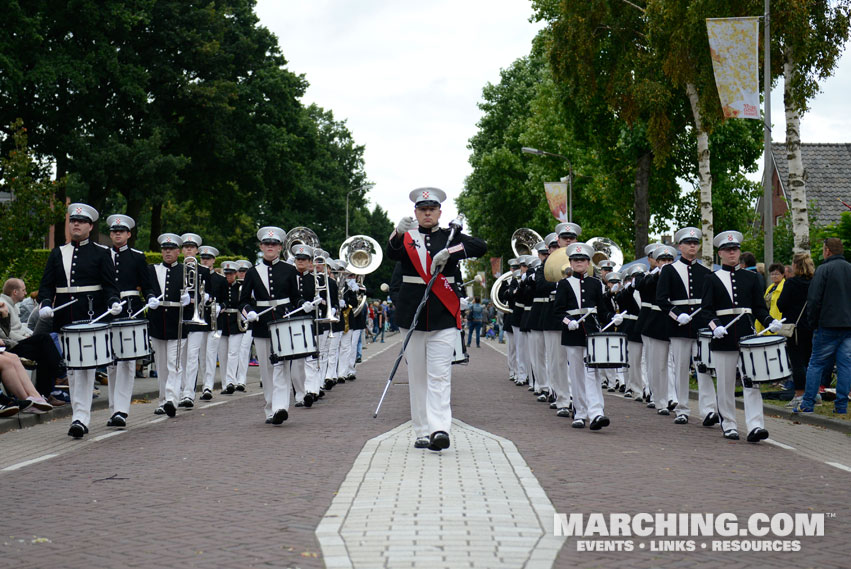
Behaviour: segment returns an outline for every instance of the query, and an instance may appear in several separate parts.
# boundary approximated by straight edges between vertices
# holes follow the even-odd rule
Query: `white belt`
[[[517,302],[516,301],[515,306],[518,308],[524,308],[525,306],[524,304]]]
[[[639,316],[635,315],[629,314],[624,314],[623,317],[626,320],[637,320]]]
[[[90,286],[81,286],[61,287],[57,287],[55,290],[56,293],[61,294],[72,294],[90,292],[101,291],[103,286],[97,285],[92,285]]]
[[[240,311],[238,309],[232,308],[226,308],[221,310],[221,313],[233,313],[238,314]]]
[[[595,306],[590,308],[583,308],[571,310],[568,310],[566,313],[571,316],[583,315],[588,314],[595,314],[598,312]]]
[[[415,284],[425,285],[427,284],[422,278],[418,276],[408,275],[402,275],[402,283]],[[454,276],[448,276],[444,278],[446,278],[447,282],[454,284],[455,282]]]
[[[263,300],[259,300],[255,302],[255,305],[259,307],[269,307],[278,306],[291,303],[289,298],[281,298],[283,299]]]
[[[538,297],[533,299],[533,302],[542,303],[546,303],[550,302],[550,298],[548,297]]]
[[[661,311],[661,308],[658,306],[650,303],[642,302],[641,305],[644,308],[649,308],[656,311]]]
[[[675,306],[692,305],[700,305],[703,299],[695,298],[690,299],[676,300],[671,300],[669,303]]]
[[[178,308],[181,306],[181,302],[177,301],[160,301],[160,306],[168,308],[172,307],[174,308]]]
[[[524,311],[531,311],[531,306],[525,306],[524,309]]]
[[[140,296],[140,292],[137,290],[130,290],[128,291],[121,291],[120,294],[120,298],[124,298],[134,296]]]
[[[742,314],[751,314],[752,310],[749,308],[734,308],[730,309],[725,309],[717,310],[715,314],[718,316],[737,315]]]

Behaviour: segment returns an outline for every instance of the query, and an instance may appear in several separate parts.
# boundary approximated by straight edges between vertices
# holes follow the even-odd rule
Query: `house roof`
[[[849,210],[839,200],[851,203],[851,143],[801,143],[801,150],[808,204],[812,209],[809,216],[819,225],[826,225],[839,222],[841,212]],[[788,164],[785,144],[773,142],[772,147],[778,176],[785,191],[789,192],[788,177]]]

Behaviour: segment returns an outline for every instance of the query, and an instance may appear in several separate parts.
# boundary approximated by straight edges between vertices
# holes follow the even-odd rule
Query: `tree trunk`
[[[635,257],[637,259],[644,257],[644,249],[648,243],[650,214],[649,207],[649,189],[650,171],[653,157],[652,152],[648,151],[638,157],[637,162],[634,195],[634,223],[635,233],[634,237]]]
[[[67,210],[66,201],[67,196],[66,189],[66,184],[57,184],[58,189],[55,194],[55,200],[57,207],[63,213],[61,221],[57,221],[54,227],[54,238],[53,247],[59,246],[65,244],[65,234]],[[60,180],[67,175],[67,158],[64,156],[56,156],[56,179]]]
[[[137,198],[138,199],[127,199],[127,215],[133,219],[137,223],[139,222],[141,210],[143,204],[142,200]],[[136,240],[138,235],[138,226],[132,231],[128,242],[131,247],[135,247]]]
[[[710,155],[708,134],[704,128],[699,107],[699,98],[695,86],[691,83],[687,83],[686,89],[693,115],[697,140],[699,175],[699,198],[701,217],[702,245],[701,258],[705,266],[712,267],[713,259],[713,240],[714,236],[712,194],[712,181],[710,169]]]
[[[796,72],[794,54],[791,47],[787,46],[784,50],[784,102],[786,118],[786,147],[789,177],[787,187],[789,195],[792,218],[793,240],[793,253],[810,252],[808,209],[804,170],[800,148],[800,116],[798,107],[792,95],[792,87],[795,80]]]
[[[159,251],[159,246],[157,239],[161,233],[162,221],[162,203],[153,203],[151,210],[151,231],[148,249],[150,251]]]

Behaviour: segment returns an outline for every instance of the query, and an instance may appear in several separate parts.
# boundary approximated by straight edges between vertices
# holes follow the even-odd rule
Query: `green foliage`
[[[0,264],[0,284],[9,278],[20,278],[25,281],[28,291],[32,292],[38,290],[50,251],[45,249],[22,249],[15,259],[9,264]]]
[[[11,193],[11,200],[0,204],[0,270],[11,265],[21,254],[23,250],[37,246],[41,243],[48,227],[62,216],[62,208],[54,206],[53,195],[56,185],[63,183],[50,181],[49,164],[41,164],[35,160],[28,147],[27,134],[22,122],[19,118],[11,126],[13,145],[6,156],[0,159],[0,191]]]

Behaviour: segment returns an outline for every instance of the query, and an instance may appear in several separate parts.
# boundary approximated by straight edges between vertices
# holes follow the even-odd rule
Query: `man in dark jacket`
[[[844,250],[841,240],[837,238],[825,239],[823,254],[825,261],[816,271],[808,293],[808,316],[810,325],[814,329],[812,354],[807,371],[806,387],[802,402],[796,411],[812,413],[815,399],[825,367],[835,359],[837,367],[837,382],[834,412],[840,414],[847,414],[848,395],[851,384],[851,266],[843,255]]]

